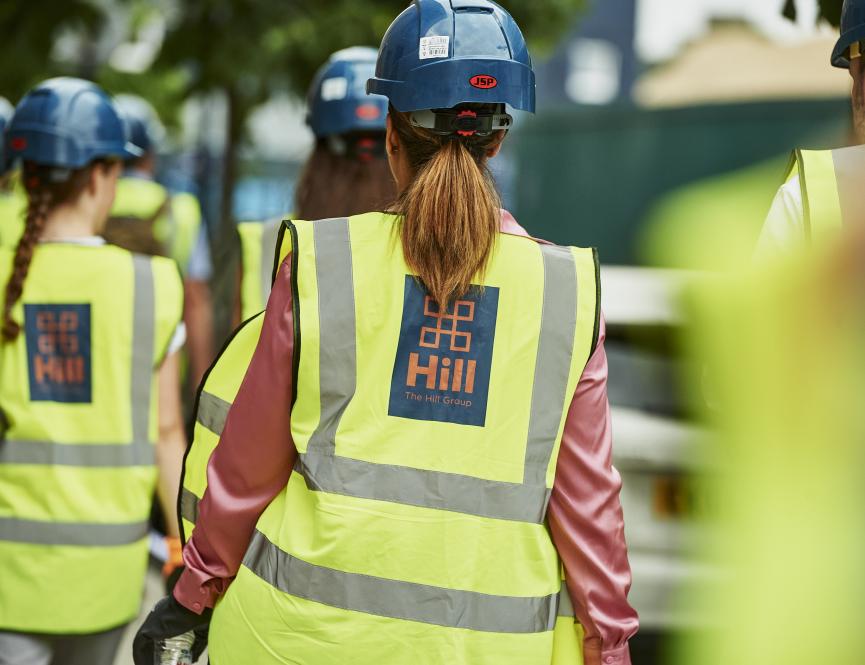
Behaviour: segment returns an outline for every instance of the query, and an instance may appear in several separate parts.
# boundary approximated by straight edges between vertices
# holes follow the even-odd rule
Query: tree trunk
[[[225,148],[223,163],[220,202],[220,217],[212,248],[214,272],[211,284],[217,349],[233,328],[232,316],[235,301],[238,296],[237,290],[240,252],[233,205],[235,188],[239,172],[239,150],[243,137],[247,114],[241,96],[233,85],[225,88],[226,104]]]

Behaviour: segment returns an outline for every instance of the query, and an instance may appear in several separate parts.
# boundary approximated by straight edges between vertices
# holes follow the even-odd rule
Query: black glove
[[[135,636],[133,644],[133,656],[135,665],[154,665],[156,646],[163,640],[177,636],[192,630],[195,634],[195,641],[193,647],[193,661],[197,660],[207,646],[207,634],[212,611],[209,607],[200,616],[181,605],[173,596],[167,596],[156,604]]]

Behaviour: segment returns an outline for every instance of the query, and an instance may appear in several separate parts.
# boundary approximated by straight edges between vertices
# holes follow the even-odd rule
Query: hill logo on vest
[[[389,409],[388,415],[413,419],[481,426],[485,424],[489,384],[498,305],[499,289],[494,287],[472,287],[470,292],[443,311],[413,276],[406,276],[402,324],[392,379]]]
[[[25,304],[25,329],[31,401],[46,401],[70,403],[88,403],[92,402],[91,353],[91,313],[89,304]]]

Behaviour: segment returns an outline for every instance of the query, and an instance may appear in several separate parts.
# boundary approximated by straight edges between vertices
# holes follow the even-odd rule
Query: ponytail
[[[51,191],[37,186],[32,189],[28,185],[28,193],[29,203],[23,233],[18,243],[13,262],[12,272],[6,286],[4,302],[2,328],[2,342],[11,342],[18,338],[22,326],[12,318],[12,309],[21,297],[25,280],[29,271],[34,249],[43,231],[48,214],[52,206]]]
[[[482,279],[495,244],[500,225],[501,202],[487,164],[487,153],[501,141],[501,132],[486,136],[440,136],[431,131],[413,126],[406,115],[391,108],[392,123],[416,177],[397,200],[396,210],[402,217],[400,233],[405,260],[440,306],[446,308],[451,301],[467,293],[475,277]]]
[[[54,207],[78,196],[87,184],[90,172],[89,168],[73,171],[62,182],[52,182],[52,176],[57,172],[49,167],[40,166],[25,161],[22,176],[28,199],[28,206],[23,233],[18,243],[13,261],[12,271],[6,285],[3,306],[2,326],[0,333],[3,343],[12,342],[16,340],[21,330],[21,324],[13,319],[12,310],[22,296],[25,281],[28,274],[36,245],[43,234],[48,215]]]

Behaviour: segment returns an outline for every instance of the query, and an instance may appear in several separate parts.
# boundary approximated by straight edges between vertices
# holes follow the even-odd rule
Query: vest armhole
[[[808,193],[804,154],[799,148],[794,151],[794,158],[798,164],[799,185],[802,198],[804,235],[807,241],[810,242],[812,238],[811,211]]]
[[[277,274],[280,267],[280,260],[279,262],[280,253],[286,232],[289,232],[292,238],[292,243],[293,253],[297,254],[297,232],[292,221],[288,220],[283,220],[278,230],[276,242],[272,259],[271,285],[275,284]],[[262,261],[265,259],[262,256]]]
[[[592,253],[595,272],[595,304],[594,327],[592,341],[589,358],[592,357],[597,347],[600,331],[601,307],[601,289],[600,268],[599,257],[597,248],[592,248]]]
[[[264,315],[264,310],[243,321],[228,337],[204,374],[196,391],[191,415],[187,423],[187,445],[182,462],[179,488],[183,489],[185,482],[185,475],[188,456],[194,444],[194,435],[201,395],[210,375],[234,340],[245,327],[258,318]],[[184,546],[187,541],[181,509],[182,490],[178,495],[176,509],[181,540]]]
[[[300,307],[300,301],[298,287],[299,240],[296,226],[291,220],[284,220],[281,225],[277,241],[273,279],[275,283],[278,267],[277,263],[285,232],[289,232],[291,236],[292,248],[291,273],[290,278],[292,298],[294,345],[292,362],[293,384],[295,388],[292,400],[292,408],[296,402],[299,371],[299,363],[301,350]]]

